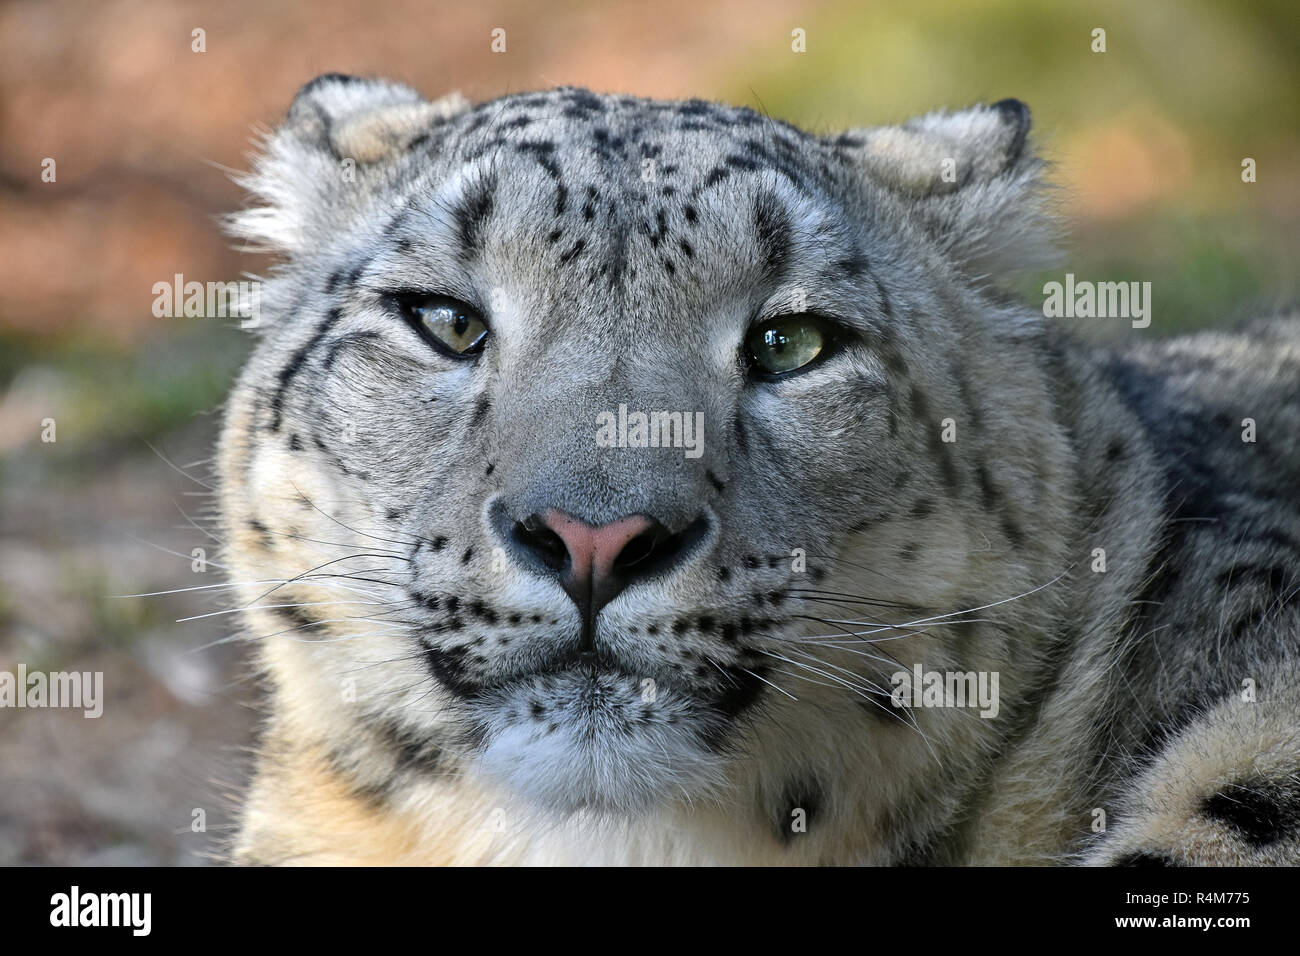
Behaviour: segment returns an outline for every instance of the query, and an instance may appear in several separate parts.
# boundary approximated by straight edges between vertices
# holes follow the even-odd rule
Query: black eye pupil
[[[453,329],[457,335],[463,335],[469,327],[470,321],[469,317],[463,313],[456,313],[453,320]]]

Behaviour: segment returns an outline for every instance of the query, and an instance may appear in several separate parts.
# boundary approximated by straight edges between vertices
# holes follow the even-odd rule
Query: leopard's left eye
[[[746,337],[746,350],[753,365],[759,373],[770,377],[783,375],[805,367],[824,357],[830,343],[830,337],[825,323],[819,317],[809,314],[798,314],[781,316],[761,322],[751,327]]]
[[[463,302],[444,296],[428,296],[422,298],[406,300],[403,304],[409,321],[424,338],[440,350],[454,358],[471,358],[481,352],[489,335],[489,330],[484,320],[474,308]]]

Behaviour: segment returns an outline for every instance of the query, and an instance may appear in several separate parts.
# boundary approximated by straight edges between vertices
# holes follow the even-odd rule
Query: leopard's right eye
[[[482,352],[490,333],[485,321],[472,306],[447,296],[430,295],[417,297],[403,297],[400,302],[407,320],[423,338],[444,354],[457,359],[472,359]]]

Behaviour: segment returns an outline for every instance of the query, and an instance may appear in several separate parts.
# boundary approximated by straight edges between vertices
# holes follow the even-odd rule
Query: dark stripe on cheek
[[[332,341],[327,351],[324,366],[327,370],[332,368],[341,351],[365,341],[382,339],[379,333],[372,331],[360,331],[346,334]]]
[[[331,310],[325,319],[320,323],[310,339],[293,354],[289,361],[279,372],[277,378],[277,387],[271,402],[272,416],[271,431],[279,431],[283,416],[283,405],[287,389],[315,349],[338,321],[341,315],[340,309],[336,308]]]
[[[931,417],[929,400],[919,386],[913,386],[910,397],[913,414],[923,430],[932,456],[936,459],[944,485],[954,497],[961,493],[961,482],[950,444],[942,440],[941,423]]]

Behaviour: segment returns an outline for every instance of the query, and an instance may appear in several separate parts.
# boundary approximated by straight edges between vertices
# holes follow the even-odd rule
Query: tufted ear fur
[[[418,137],[436,125],[468,109],[468,102],[457,92],[430,103],[406,85],[330,73],[309,82],[297,94],[282,125],[266,139],[250,173],[236,179],[260,204],[231,216],[227,222],[228,232],[249,242],[256,249],[293,255],[305,248],[314,227],[329,221],[329,217],[355,208],[365,191],[344,188],[380,171],[386,163],[402,155]]]
[[[905,202],[909,217],[919,222],[938,244],[971,275],[1002,275],[1050,263],[1053,258],[1053,231],[1048,217],[1041,174],[1045,164],[1027,146],[1031,119],[1028,107],[1018,100],[1006,99],[990,105],[978,105],[962,111],[929,113],[899,126],[867,128],[848,132],[840,140],[856,155],[869,178]]]

